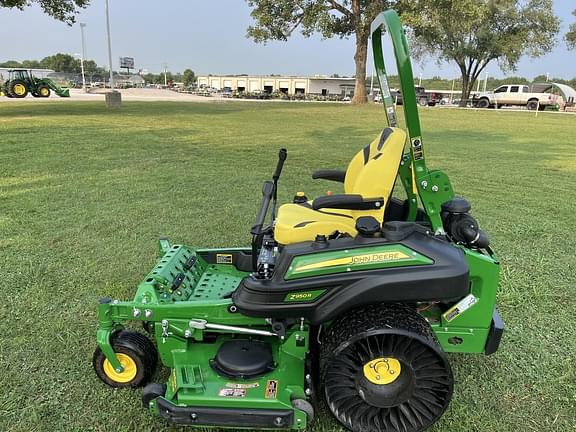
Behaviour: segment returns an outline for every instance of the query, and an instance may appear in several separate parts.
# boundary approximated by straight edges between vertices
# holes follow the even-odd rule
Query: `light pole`
[[[167,88],[167,63],[165,63],[163,64],[164,68],[164,76],[165,88]]]
[[[485,79],[483,87],[483,92],[486,92],[487,88],[488,77],[488,73],[486,70],[485,75]]]
[[[113,92],[114,88],[114,82],[112,64],[112,56],[111,39],[110,30],[109,7],[109,2],[110,1],[106,0],[105,3],[106,22],[107,30],[108,52],[109,61],[110,83],[111,89]]]
[[[373,96],[373,92],[374,76],[375,71],[374,68],[374,61],[371,62],[372,66],[371,72],[370,91],[370,96],[374,97]],[[368,52],[371,52],[369,48],[370,48],[370,38],[368,41]]]
[[[84,29],[87,25],[84,23],[79,23],[81,31],[82,46],[81,55],[81,60],[82,82],[82,87],[84,92],[86,92],[86,81],[85,76],[84,61],[86,57],[85,46],[85,40]]]

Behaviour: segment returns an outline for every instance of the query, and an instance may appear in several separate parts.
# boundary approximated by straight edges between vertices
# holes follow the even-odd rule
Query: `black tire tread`
[[[142,391],[142,401],[144,408],[149,408],[149,402],[152,400],[165,395],[167,388],[167,384],[151,383],[146,385]]]
[[[415,311],[413,307],[403,304],[380,304],[372,305],[351,311],[336,321],[324,337],[321,349],[321,380],[323,384],[328,407],[339,421],[349,430],[367,432],[414,432],[424,430],[437,420],[443,413],[451,398],[453,386],[452,371],[444,353],[439,346],[434,333],[427,321]],[[393,408],[378,409],[359,399],[346,380],[360,371],[362,363],[371,359],[373,354],[370,344],[379,339],[382,348],[390,342],[396,352],[404,352],[412,358],[412,365],[417,369],[428,368],[426,376],[419,374],[420,383],[425,384],[408,401]],[[353,356],[363,360],[351,361],[349,347],[356,350]],[[438,381],[440,388],[436,383],[436,373],[440,374]],[[381,348],[371,345],[375,352]]]
[[[103,370],[103,366],[105,357],[99,346],[96,349],[93,356],[93,366],[97,375],[104,383],[113,387],[117,387],[121,388],[126,387],[140,387],[149,382],[156,368],[158,360],[158,353],[156,348],[152,342],[144,335],[138,332],[130,330],[123,330],[112,333],[111,342],[114,351],[129,354],[137,363],[141,362],[141,370],[131,382],[125,383],[120,383],[114,382],[107,378]]]
[[[13,98],[25,98],[28,94],[30,92],[30,88],[28,86],[25,81],[19,79],[15,80],[14,80],[9,83],[8,89]],[[25,87],[26,91],[24,95],[16,95],[12,90],[16,84],[21,84]]]

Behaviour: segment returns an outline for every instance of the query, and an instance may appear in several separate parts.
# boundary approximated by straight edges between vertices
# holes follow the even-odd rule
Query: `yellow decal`
[[[232,264],[233,262],[233,255],[231,254],[217,254],[216,256],[216,260],[217,264]]]
[[[390,252],[385,252],[368,254],[358,255],[319,262],[301,266],[296,268],[295,271],[302,271],[344,265],[369,264],[409,259],[411,257],[400,251],[392,251]]]
[[[265,392],[265,398],[268,399],[275,399],[277,398],[278,388],[278,381],[276,380],[268,380],[266,385]]]
[[[172,390],[173,393],[176,393],[177,388],[176,375],[175,369],[173,367],[169,380]]]

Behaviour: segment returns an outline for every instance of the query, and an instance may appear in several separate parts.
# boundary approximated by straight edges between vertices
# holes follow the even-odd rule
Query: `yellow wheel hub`
[[[370,361],[364,365],[363,370],[364,375],[371,383],[379,385],[384,385],[392,383],[400,376],[401,370],[401,364],[397,359],[390,357],[386,358],[378,358]]]
[[[49,92],[50,91],[46,88],[42,88],[40,91],[40,94],[43,96],[48,96]]]
[[[103,369],[107,377],[116,382],[121,383],[127,383],[131,381],[136,377],[137,371],[137,366],[135,361],[129,356],[125,354],[121,353],[116,354],[118,360],[124,369],[122,372],[117,372],[110,363],[107,358],[104,360]]]
[[[22,84],[16,84],[13,88],[13,90],[15,94],[20,96],[24,94],[25,94],[26,90],[25,86]]]

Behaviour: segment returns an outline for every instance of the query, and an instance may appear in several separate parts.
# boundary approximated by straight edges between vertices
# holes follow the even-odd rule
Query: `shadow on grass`
[[[12,116],[28,116],[31,120],[37,117],[62,116],[83,117],[92,115],[116,117],[121,116],[135,117],[137,118],[144,117],[148,118],[152,115],[160,117],[186,115],[210,116],[236,113],[245,111],[260,110],[273,111],[290,107],[298,108],[290,104],[276,103],[232,102],[203,102],[155,101],[150,102],[132,101],[124,101],[120,109],[108,109],[103,102],[68,101],[66,102],[20,103],[0,104],[0,113],[3,117]]]

